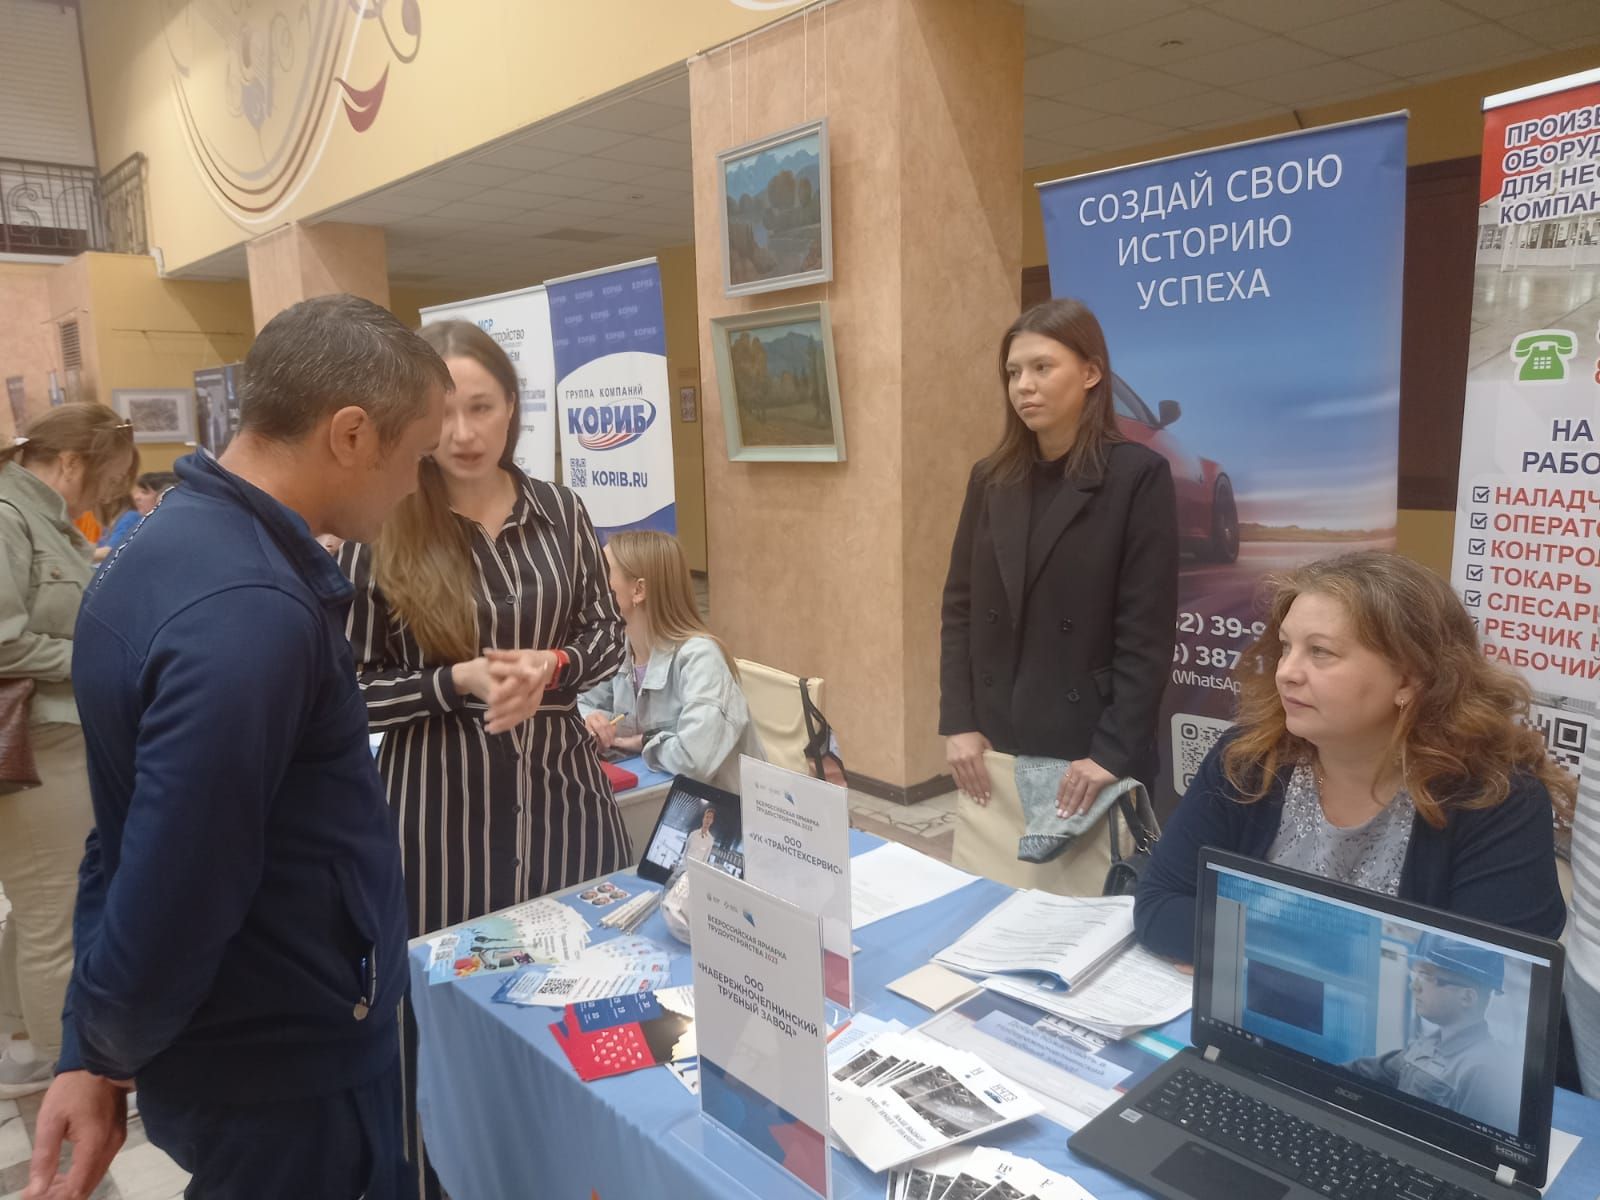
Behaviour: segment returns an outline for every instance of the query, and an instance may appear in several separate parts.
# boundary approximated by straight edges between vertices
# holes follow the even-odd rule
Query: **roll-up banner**
[[[1215,739],[1230,724],[1240,658],[1264,627],[1254,599],[1263,573],[1355,548],[1392,548],[1396,521],[1406,129],[1403,113],[1227,146],[1039,185],[1053,294],[1080,298],[1096,312],[1108,338],[1118,425],[1124,435],[1166,457],[1175,482],[1182,547],[1176,649],[1157,731],[1163,764],[1155,796],[1162,812],[1170,811]]]
[[[519,384],[520,431],[513,458],[526,475],[548,481],[556,478],[556,442],[554,402],[554,376],[548,302],[543,286],[537,286],[419,310],[423,323],[448,320],[464,320],[479,326],[505,350],[517,373]]]
[[[650,259],[547,282],[558,399],[561,455],[567,484],[584,502],[602,539],[621,530],[647,529],[676,533],[674,470],[663,308],[657,260]]]
[[[1576,774],[1600,703],[1600,325],[1600,69],[1486,98],[1472,320],[1464,411],[1452,580],[1477,623],[1485,655],[1523,672],[1535,691],[1534,719],[1554,756]]]

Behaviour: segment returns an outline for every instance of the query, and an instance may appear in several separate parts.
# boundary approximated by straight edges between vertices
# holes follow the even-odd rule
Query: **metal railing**
[[[0,159],[0,253],[55,255],[73,255],[86,250],[144,254],[148,250],[144,198],[144,155],[134,154],[101,179],[94,167]]]

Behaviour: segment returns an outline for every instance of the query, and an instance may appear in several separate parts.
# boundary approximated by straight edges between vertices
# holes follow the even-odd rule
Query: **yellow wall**
[[[110,404],[114,388],[192,388],[195,370],[242,359],[254,337],[248,283],[185,281],[159,278],[153,259],[146,256],[87,253],[52,270],[49,281],[52,321],[77,317],[84,363],[80,398]],[[151,443],[140,446],[142,470],[167,470],[174,459],[190,451],[185,445]]]
[[[56,264],[0,262],[0,389],[9,376],[22,376],[28,415],[35,415],[48,407],[48,372],[58,366],[55,328],[50,322],[50,301],[49,278]],[[0,390],[0,436],[8,440],[15,435],[12,409]]]
[[[671,409],[678,534],[693,571],[707,571],[707,524],[704,477],[704,447],[702,438],[704,394],[701,375],[694,246],[683,246],[660,250],[657,255],[660,268],[666,331],[669,388],[666,402]],[[678,393],[685,387],[695,388],[697,422],[684,422]]]
[[[246,7],[207,0],[82,0],[85,55],[99,162],[106,168],[139,151],[147,155],[152,244],[162,249],[168,269],[176,271],[290,220],[309,216],[680,63],[693,54],[765,24],[782,13],[743,7],[731,0],[511,0],[420,0],[420,38],[401,28],[401,4],[386,5],[387,19],[361,20],[347,0],[258,0]],[[302,137],[308,152],[303,170],[287,171],[263,213],[224,208],[207,178],[256,172],[275,177],[279,149],[287,165]],[[370,128],[358,134],[348,118],[334,75],[365,91],[383,80],[385,90]],[[307,30],[326,20],[331,31],[326,42],[314,41]],[[297,101],[307,77],[317,101],[301,106]]]

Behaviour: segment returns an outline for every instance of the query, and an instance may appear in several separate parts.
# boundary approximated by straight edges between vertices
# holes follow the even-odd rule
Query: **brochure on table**
[[[694,963],[694,998],[703,1114],[775,1162],[820,1196],[831,1196],[831,1167],[828,1149],[828,1053],[819,922],[815,914],[695,860],[687,864]]]
[[[826,998],[852,1010],[852,904],[848,796],[846,788],[746,756],[741,759],[741,806],[745,848],[745,878],[764,890],[821,917]]]

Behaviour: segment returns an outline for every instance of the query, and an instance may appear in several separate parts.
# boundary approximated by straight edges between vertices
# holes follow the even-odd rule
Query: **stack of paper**
[[[1191,1007],[1193,978],[1133,943],[1132,897],[1076,898],[1023,890],[1012,895],[938,956],[934,961],[980,978],[985,988],[1010,996],[1114,1039],[1175,1019]]]
[[[553,967],[528,967],[501,986],[492,999],[513,1005],[562,1007],[577,1002],[598,1000],[654,990],[669,979],[671,953],[644,937],[629,936],[592,946],[573,959]]]
[[[935,956],[935,961],[954,969],[981,976],[996,974],[1030,974],[1039,976],[1065,991],[1094,971],[1134,938],[1132,897],[1065,897],[1033,890],[1014,892],[952,945]]]
[[[661,888],[643,892],[608,912],[601,918],[601,924],[606,927],[619,930],[625,933],[633,933],[660,905],[664,892]]]
[[[430,952],[428,973],[430,985],[486,973],[513,970],[535,964],[552,964],[567,961],[582,953],[588,944],[590,925],[580,913],[558,901],[544,897],[446,930],[427,939]]]
[[[831,1073],[829,1117],[833,1133],[851,1153],[876,1173],[1039,1113],[1040,1105],[1019,1087],[970,1053],[953,1050],[915,1032],[884,1036]]]
[[[1035,1161],[985,1147],[971,1148],[960,1147],[923,1159],[910,1168],[890,1174],[885,1200],[1094,1200],[1093,1196],[1078,1184],[1043,1167]]]
[[[1172,1020],[1191,1009],[1194,978],[1138,945],[1130,945],[1115,955],[1110,961],[1065,993],[1048,986],[1048,981],[1018,976],[990,976],[983,980],[983,987],[1014,998],[1116,1040]]]

